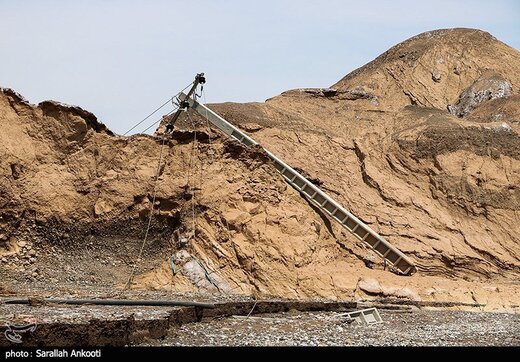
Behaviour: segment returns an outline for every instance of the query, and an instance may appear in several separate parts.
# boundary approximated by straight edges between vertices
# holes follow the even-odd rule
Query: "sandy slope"
[[[328,89],[291,90],[261,103],[212,105],[213,109],[251,134],[257,141],[308,176],[417,263],[419,271],[411,277],[401,277],[387,271],[379,258],[352,236],[320,214],[280,178],[261,152],[244,148],[224,138],[194,114],[196,132],[180,130],[165,143],[156,204],[158,210],[134,286],[189,291],[267,295],[288,297],[369,298],[382,295],[425,300],[445,300],[484,303],[488,309],[517,308],[520,300],[520,135],[520,53],[479,30],[455,29],[425,33],[397,45],[372,62],[350,74]],[[115,137],[88,112],[49,102],[34,107],[9,90],[0,92],[0,142],[2,182],[0,197],[2,253],[5,257],[1,272],[10,280],[71,281],[84,284],[112,283],[119,286],[127,278],[141,242],[150,204],[161,141],[147,136]],[[172,276],[169,258],[183,271]],[[180,120],[181,128],[193,129],[191,122]]]

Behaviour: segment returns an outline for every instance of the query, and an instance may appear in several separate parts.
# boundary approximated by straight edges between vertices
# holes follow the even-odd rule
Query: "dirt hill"
[[[178,291],[307,298],[359,298],[392,297],[419,300],[454,301],[486,304],[486,308],[518,308],[520,261],[520,53],[478,29],[450,29],[424,33],[395,46],[365,66],[353,72],[329,88],[290,90],[263,103],[217,104],[210,106],[309,178],[414,260],[419,271],[409,278],[390,273],[378,256],[311,206],[280,177],[261,151],[245,148],[221,135],[198,116],[179,121],[180,129],[162,145],[161,137],[114,135],[88,111],[50,101],[33,106],[11,90],[0,91],[1,145],[0,237],[4,286],[46,284],[94,287],[102,285],[124,286],[141,246],[154,192],[156,166],[161,156],[156,202],[157,211],[133,287]]]

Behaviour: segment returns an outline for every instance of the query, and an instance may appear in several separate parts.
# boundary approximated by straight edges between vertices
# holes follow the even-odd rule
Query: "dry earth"
[[[424,33],[395,46],[364,67],[354,71],[329,88],[290,90],[263,103],[211,105],[215,110],[307,176],[415,261],[419,271],[409,278],[392,274],[375,253],[312,207],[280,177],[260,149],[246,149],[208,126],[199,116],[179,121],[180,128],[168,139],[143,135],[124,137],[113,134],[88,111],[49,100],[34,106],[10,89],[0,90],[0,292],[17,294],[21,287],[43,282],[51,290],[66,282],[84,288],[100,286],[123,288],[141,245],[154,191],[154,177],[162,148],[162,159],[157,186],[156,210],[150,235],[132,287],[165,291],[288,298],[365,299],[385,297],[427,301],[450,301],[484,304],[484,310],[520,310],[520,121],[520,53],[481,30],[453,29]]]

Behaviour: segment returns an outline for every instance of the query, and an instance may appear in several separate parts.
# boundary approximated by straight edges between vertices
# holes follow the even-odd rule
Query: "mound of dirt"
[[[291,90],[261,103],[210,105],[215,111],[250,134],[266,148],[303,173],[416,262],[419,271],[409,278],[391,274],[376,254],[313,207],[283,181],[263,153],[227,139],[193,113],[193,122],[180,118],[177,131],[163,142],[163,123],[153,137],[142,135],[127,137],[115,136],[89,112],[50,101],[33,106],[11,90],[0,91],[1,142],[0,253],[4,280],[28,283],[42,282],[122,286],[127,279],[140,248],[156,188],[155,215],[133,287],[180,291],[296,298],[369,299],[382,295],[405,299],[455,301],[485,304],[489,309],[518,308],[520,264],[520,53],[480,30],[452,29],[423,33],[396,46],[328,88]],[[162,161],[155,180],[159,156]]]

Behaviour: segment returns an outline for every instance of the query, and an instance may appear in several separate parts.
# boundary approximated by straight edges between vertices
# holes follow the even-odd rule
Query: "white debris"
[[[494,128],[495,131],[500,132],[508,132],[508,133],[513,131],[510,125],[505,122],[502,122],[502,123]]]

